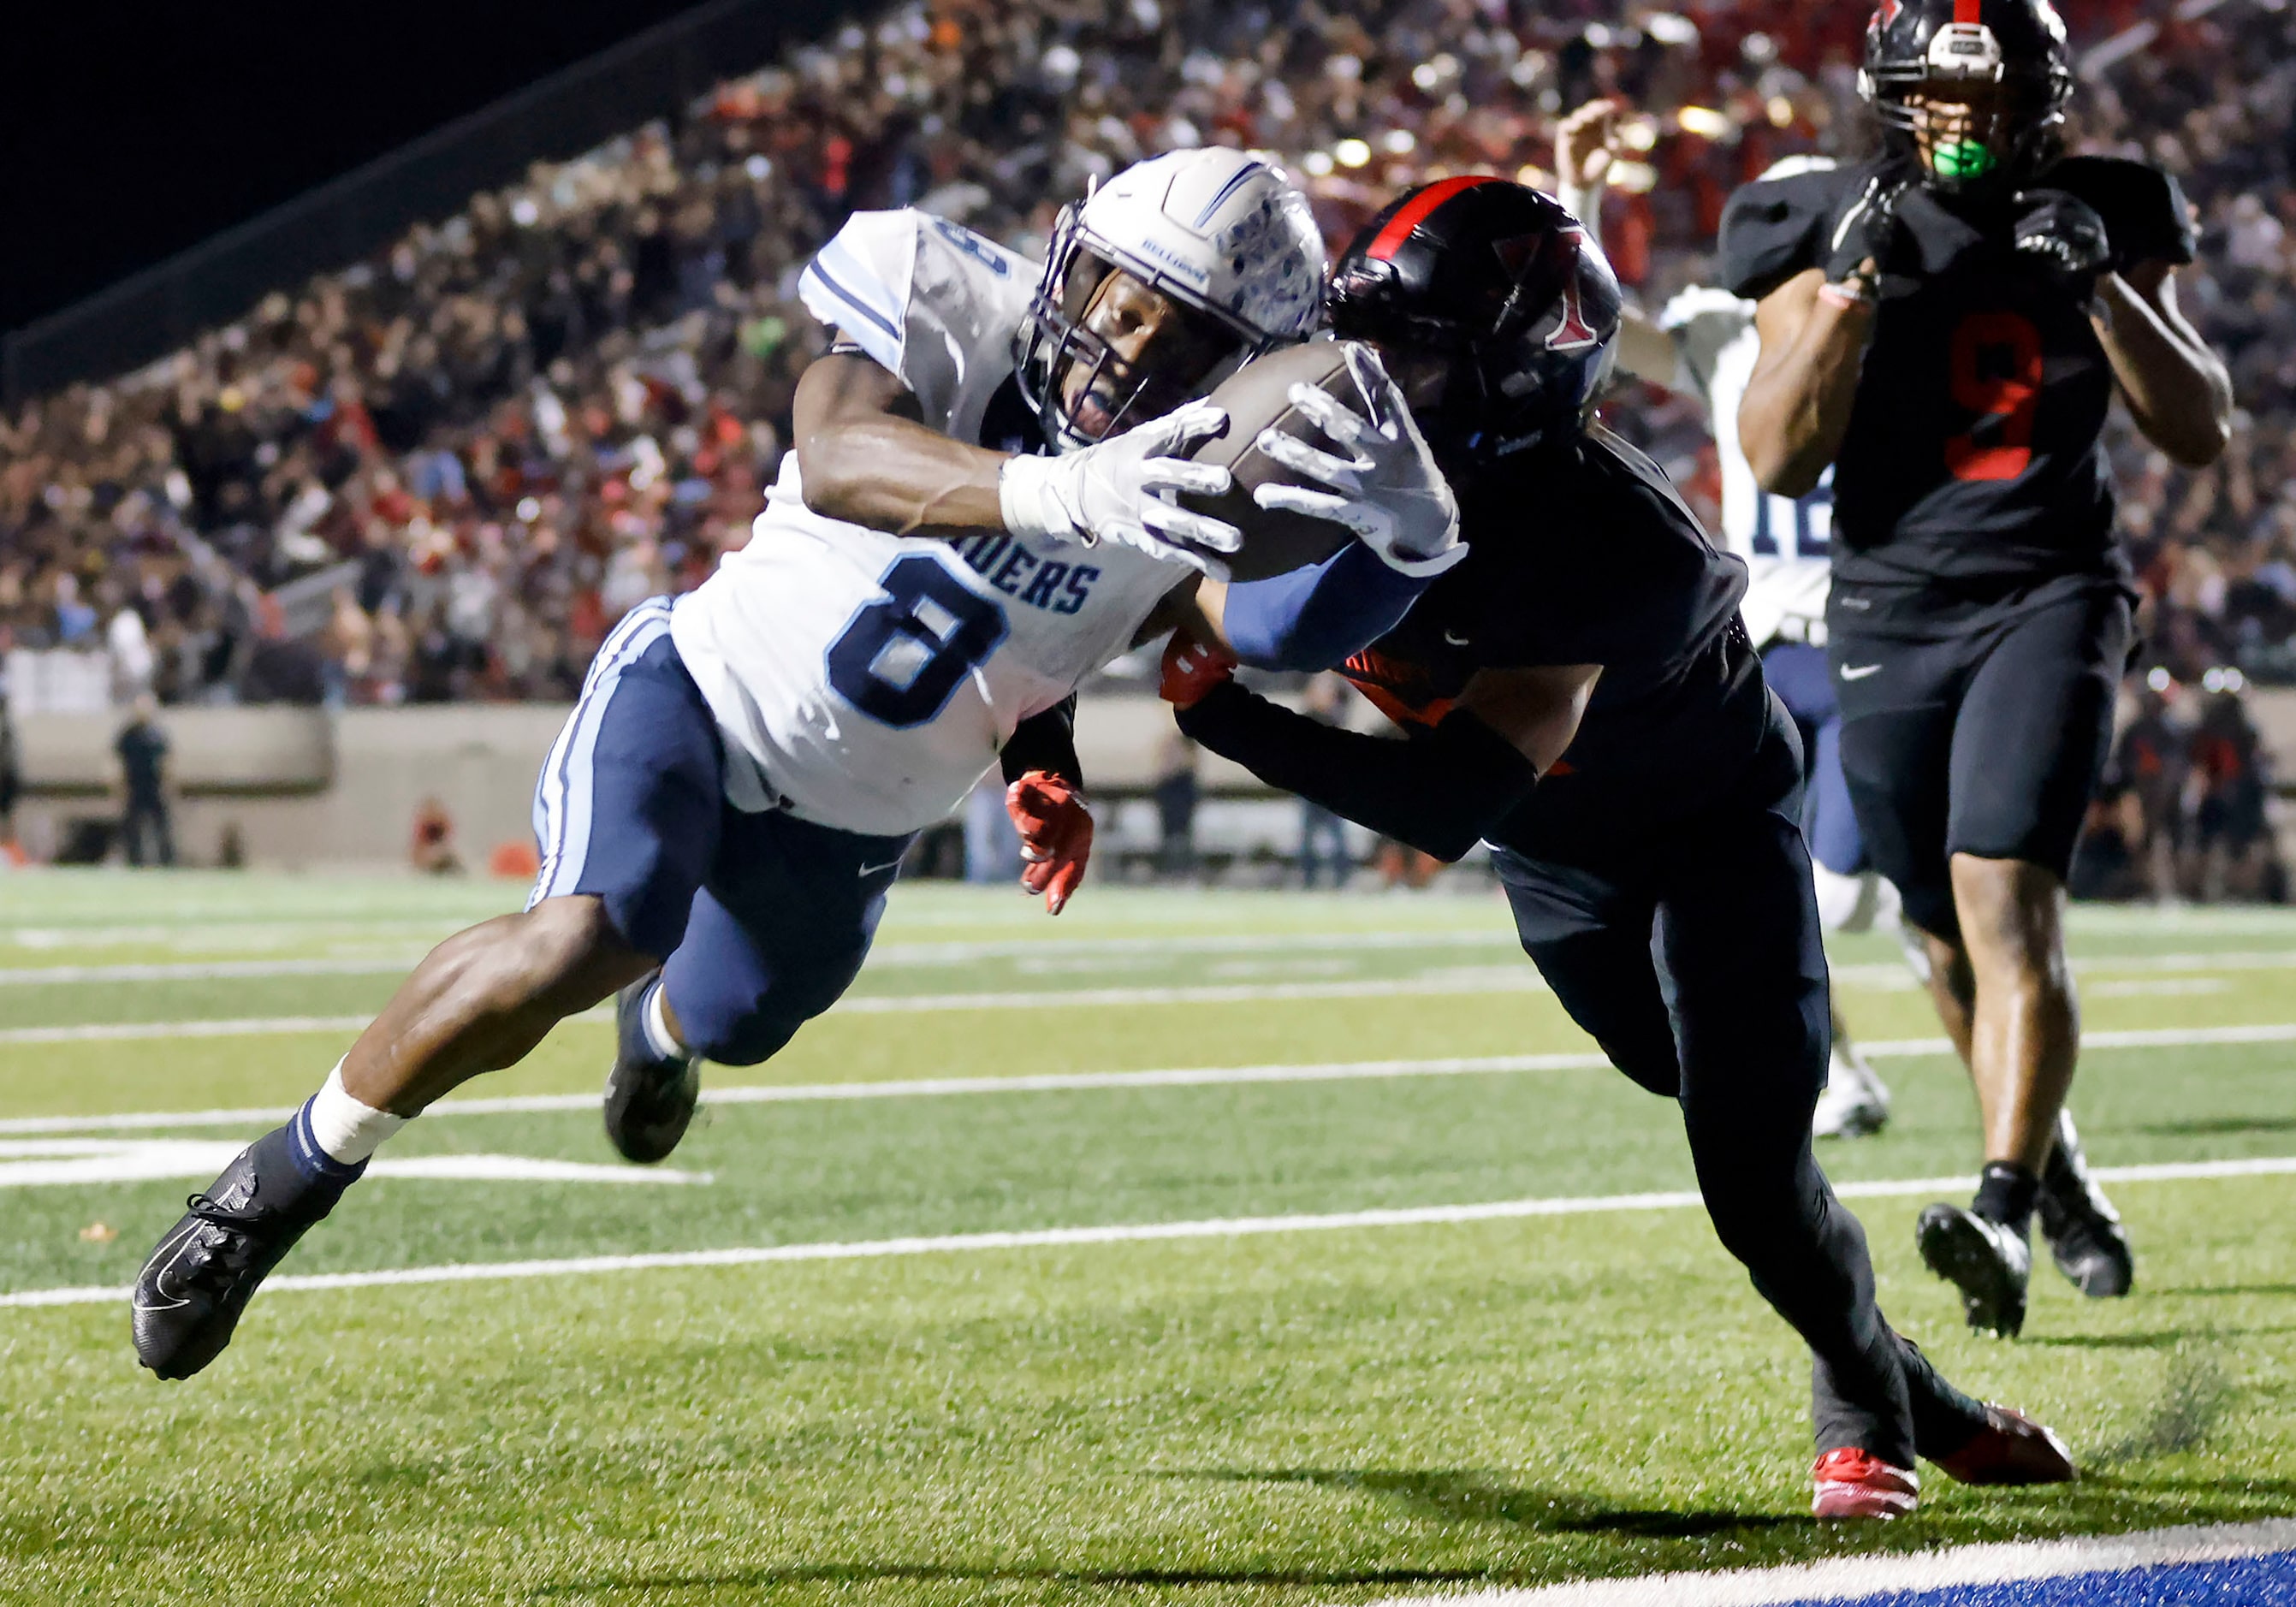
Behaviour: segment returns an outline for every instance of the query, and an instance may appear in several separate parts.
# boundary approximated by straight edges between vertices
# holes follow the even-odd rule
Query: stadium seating
[[[785,439],[791,389],[819,337],[792,297],[794,268],[850,209],[918,203],[1027,247],[1045,234],[1054,201],[1144,152],[1203,140],[1272,147],[1300,168],[1335,235],[1397,185],[1442,169],[1538,168],[1559,109],[1612,91],[1652,113],[1651,150],[1626,170],[1606,230],[1624,277],[1651,299],[1700,275],[1723,196],[1776,156],[1852,137],[1857,13],[1750,0],[1637,18],[1603,4],[1513,10],[1409,4],[1367,13],[1300,10],[1287,29],[1222,8],[1001,1],[959,12],[906,7],[720,87],[685,116],[551,165],[367,260],[287,291],[143,373],[37,401],[0,423],[0,646],[105,648],[168,701],[521,700],[569,696],[601,634],[637,598],[694,585],[744,529]],[[2128,529],[2149,600],[2148,651],[2181,682],[2235,661],[2253,678],[2296,678],[2296,308],[2281,291],[2296,252],[2286,79],[2296,14],[2238,0],[2216,7],[2123,4],[2075,16],[2090,52],[2079,132],[2087,145],[2145,153],[2182,176],[2202,218],[2203,258],[2183,294],[2232,363],[2244,403],[2236,447],[2210,471],[2183,472],[2127,433],[2117,447]],[[1710,504],[1713,480],[1699,423],[1680,402],[1647,390],[1616,400],[1611,414]]]

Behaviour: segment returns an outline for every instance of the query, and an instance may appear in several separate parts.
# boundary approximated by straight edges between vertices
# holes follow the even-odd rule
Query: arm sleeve
[[[1246,767],[1259,779],[1447,862],[1459,859],[1530,793],[1538,774],[1522,752],[1471,713],[1456,709],[1434,728],[1401,741],[1338,729],[1283,708],[1228,682],[1175,717],[1183,733],[1213,750]]]
[[[1262,668],[1314,670],[1333,667],[1392,629],[1435,578],[1410,578],[1389,567],[1365,543],[1351,541],[1324,563],[1228,587],[1223,630],[1241,662]]]
[[[1085,783],[1074,742],[1074,719],[1078,699],[1074,693],[1052,708],[1020,720],[999,754],[1001,773],[1008,786],[1032,770],[1040,770],[1080,788]]]

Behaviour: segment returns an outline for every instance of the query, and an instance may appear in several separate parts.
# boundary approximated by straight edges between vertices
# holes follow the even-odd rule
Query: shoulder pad
[[[1734,295],[1757,301],[1796,274],[1823,262],[1823,231],[1846,189],[1864,176],[1862,168],[1808,172],[1777,180],[1758,180],[1734,191],[1725,207],[1718,248],[1718,264],[1722,285]]]
[[[898,378],[910,389],[930,427],[967,434],[979,424],[998,383],[1010,370],[1012,337],[1025,318],[1042,271],[1037,265],[956,224],[910,209],[855,214],[813,258],[800,278],[800,294],[808,310]]]
[[[800,278],[800,294],[809,313],[860,346],[872,358],[893,373],[900,373],[905,318],[923,213],[902,209],[855,213],[809,262]]]
[[[2039,179],[2037,187],[2062,189],[2090,205],[2104,221],[2116,268],[2158,258],[2179,265],[2194,261],[2197,243],[2191,208],[2175,176],[2146,163],[2105,156],[2073,156],[2056,162]]]

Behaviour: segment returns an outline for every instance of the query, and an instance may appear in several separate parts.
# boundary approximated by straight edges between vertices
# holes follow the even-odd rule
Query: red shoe
[[[2015,1409],[1987,1403],[1988,1424],[1963,1448],[1950,1455],[1931,1459],[1959,1483],[1986,1486],[2016,1486],[2073,1481],[2079,1475],[2066,1444],[2053,1430]]]
[[[1813,1515],[1828,1520],[1863,1519],[1887,1521],[1913,1513],[1918,1502],[1919,1480],[1915,1471],[1894,1466],[1857,1447],[1841,1447],[1819,1456],[1814,1469]]]

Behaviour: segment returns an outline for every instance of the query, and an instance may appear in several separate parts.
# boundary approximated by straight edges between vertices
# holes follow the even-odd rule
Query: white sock
[[[1877,900],[1875,888],[1882,879],[1869,872],[1847,876],[1812,860],[1813,879],[1822,930],[1827,932],[1857,933],[1866,931],[1873,919]]]
[[[383,1142],[398,1131],[409,1119],[372,1107],[348,1095],[344,1087],[340,1061],[321,1089],[308,1104],[308,1119],[312,1140],[331,1158],[346,1165],[356,1165],[368,1159]]]
[[[644,1033],[648,1045],[658,1055],[667,1060],[685,1060],[690,1058],[689,1051],[678,1040],[669,1026],[665,1009],[663,987],[658,981],[648,995],[642,1018]]]

